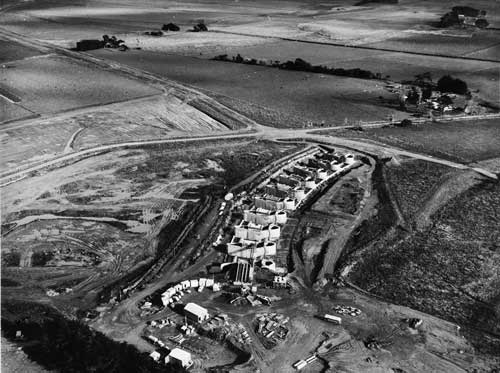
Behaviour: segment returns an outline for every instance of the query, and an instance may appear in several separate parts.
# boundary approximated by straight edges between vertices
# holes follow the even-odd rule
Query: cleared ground
[[[3,147],[0,151],[2,168],[7,169],[27,164],[40,162],[61,154],[105,144],[121,142],[163,138],[186,137],[211,134],[231,130],[210,116],[191,106],[188,101],[183,101],[177,98],[172,94],[167,93],[149,98],[114,104],[101,108],[91,108],[78,113],[60,114],[56,118],[36,120],[27,125],[10,125],[2,131],[0,141]]]
[[[90,307],[98,291],[112,280],[116,280],[143,261],[151,260],[173,241],[189,221],[189,214],[208,193],[213,198],[274,160],[296,152],[302,146],[278,144],[265,141],[245,140],[197,142],[188,146],[181,144],[170,144],[139,149],[118,151],[91,158],[48,172],[43,172],[2,188],[2,279],[12,283],[2,294],[8,297],[20,297],[25,299],[50,299],[54,302],[79,308]],[[48,298],[45,293],[49,289],[63,291],[64,295]]]
[[[18,346],[6,339],[6,338],[1,337],[1,350],[2,354],[1,367],[4,372],[15,373],[23,373],[27,371],[34,373],[46,373],[50,372],[46,370],[41,366],[31,361],[23,351],[18,350]]]

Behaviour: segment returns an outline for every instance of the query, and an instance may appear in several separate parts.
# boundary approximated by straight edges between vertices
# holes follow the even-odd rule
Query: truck
[[[342,320],[341,319],[340,317],[328,314],[324,314],[322,317],[323,320],[339,325],[340,325]]]

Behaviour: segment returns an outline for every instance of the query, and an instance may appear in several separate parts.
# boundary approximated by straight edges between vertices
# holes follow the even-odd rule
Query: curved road
[[[268,140],[291,139],[295,138],[315,142],[325,142],[334,145],[352,148],[389,157],[394,156],[404,156],[408,157],[446,165],[450,167],[462,169],[471,169],[489,178],[497,179],[497,175],[485,169],[474,167],[470,167],[464,164],[459,163],[422,154],[396,148],[385,145],[348,139],[326,135],[311,133],[314,130],[308,129],[283,129],[273,128],[257,125],[254,133],[232,133],[190,138],[183,138],[135,141],[98,146],[67,154],[63,154],[55,158],[39,164],[21,169],[8,170],[0,175],[0,186],[1,188],[24,178],[32,172],[60,165],[66,165],[89,157],[98,155],[115,150],[153,145],[184,142],[192,142],[209,140],[247,138],[249,137],[264,138]],[[343,127],[333,127],[329,129],[338,129]]]

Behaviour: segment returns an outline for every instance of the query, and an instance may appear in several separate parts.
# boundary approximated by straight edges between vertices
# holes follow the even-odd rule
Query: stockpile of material
[[[268,313],[264,314],[258,314],[257,317],[256,334],[263,338],[263,343],[266,348],[270,349],[276,346],[280,342],[285,340],[289,332],[288,323],[290,318],[283,315],[275,313]]]

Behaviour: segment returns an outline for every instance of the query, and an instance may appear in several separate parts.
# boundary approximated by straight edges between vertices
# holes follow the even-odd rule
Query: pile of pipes
[[[349,315],[355,317],[360,315],[361,314],[361,310],[357,308],[349,306],[338,305],[333,308],[336,313],[340,314]]]

